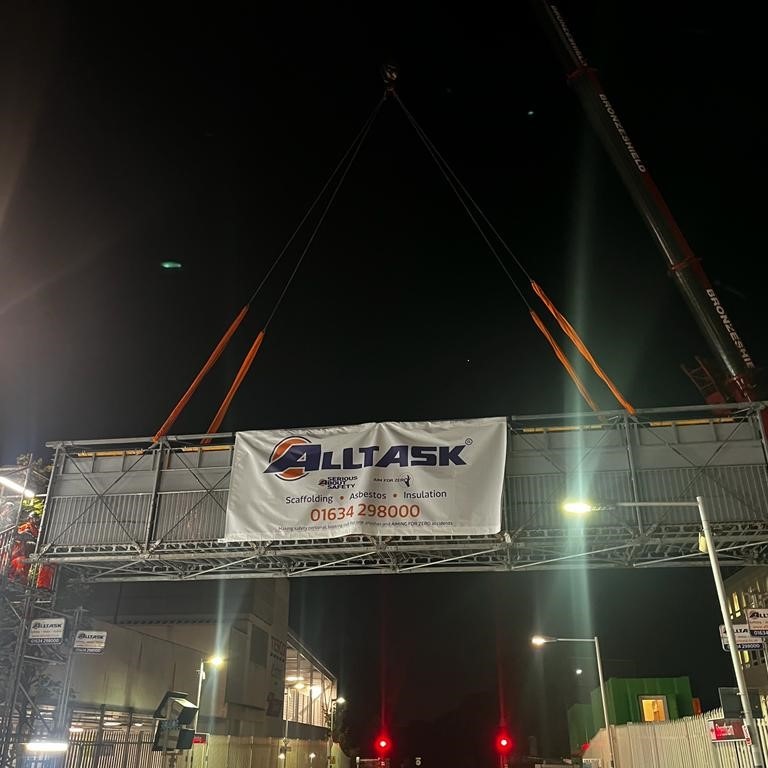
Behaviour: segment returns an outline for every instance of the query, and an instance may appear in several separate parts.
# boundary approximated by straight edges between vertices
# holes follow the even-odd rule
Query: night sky
[[[679,366],[710,354],[635,208],[588,124],[539,23],[526,3],[422,3],[256,4],[251,11],[226,3],[210,7],[100,6],[85,3],[7,4],[0,15],[0,464],[28,451],[47,457],[46,440],[135,436],[154,434],[242,305],[247,302],[384,91],[378,68],[387,60],[399,64],[398,94],[518,258],[570,319],[621,391],[637,407],[699,404],[700,397]],[[584,408],[572,384],[527,315],[527,308],[480,238],[395,102],[384,103],[343,186],[267,328],[265,342],[221,429],[228,430],[543,413]],[[359,740],[372,738],[382,706],[395,731],[416,720],[434,721],[472,697],[504,707],[521,741],[534,732],[551,750],[565,750],[563,709],[580,694],[561,647],[533,656],[526,642],[532,631],[601,634],[608,674],[690,674],[705,705],[716,704],[716,684],[730,684],[727,657],[718,647],[715,592],[705,568],[629,573],[314,578],[295,583],[292,623],[339,673]],[[598,71],[614,106],[758,364],[768,359],[768,347],[760,320],[763,201],[756,96],[763,90],[757,28],[743,12],[691,2],[593,2],[561,4],[582,51]],[[268,320],[307,240],[301,234],[260,290],[244,324],[173,430],[179,434],[205,431],[254,336]],[[616,407],[607,390],[587,379],[602,408]],[[506,254],[505,262],[526,293],[524,278]],[[179,271],[160,268],[168,259],[183,264]]]

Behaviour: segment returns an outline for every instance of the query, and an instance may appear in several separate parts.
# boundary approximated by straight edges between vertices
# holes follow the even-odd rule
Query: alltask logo
[[[337,450],[323,450],[323,446],[300,436],[291,436],[280,441],[273,450],[265,473],[273,474],[284,480],[296,480],[311,472],[321,470],[357,470],[367,468],[387,468],[391,466],[408,467],[431,467],[467,464],[460,455],[466,445],[448,446],[395,445],[384,448],[378,446],[348,447]]]

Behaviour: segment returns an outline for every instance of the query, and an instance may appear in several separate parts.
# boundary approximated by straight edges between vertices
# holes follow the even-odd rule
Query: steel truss
[[[29,586],[23,587],[5,582],[0,590],[0,613],[6,623],[1,629],[14,638],[14,645],[0,692],[0,767],[18,765],[24,738],[65,738],[66,734],[71,676],[73,639],[80,622],[81,609],[66,613],[54,610],[55,595]],[[57,645],[32,645],[29,639],[30,625],[36,619],[55,618],[65,618],[67,636]],[[57,684],[44,696],[36,688],[35,678],[46,668],[46,673],[57,680]]]
[[[629,568],[709,565],[699,548],[700,527],[696,511],[664,508],[703,495],[712,509],[711,522],[722,564],[743,566],[768,564],[768,475],[764,418],[766,403],[733,406],[728,413],[707,406],[646,410],[631,418],[624,412],[510,417],[502,529],[498,535],[458,537],[378,537],[362,536],[306,541],[222,542],[234,435],[172,437],[153,445],[149,439],[52,443],[56,453],[37,559],[74,568],[88,581],[130,581],[489,571],[494,572],[573,568]],[[558,504],[576,480],[599,497],[601,510],[586,520],[567,519]],[[211,446],[200,446],[203,437],[212,437]],[[650,501],[658,502],[658,508],[640,507]]]

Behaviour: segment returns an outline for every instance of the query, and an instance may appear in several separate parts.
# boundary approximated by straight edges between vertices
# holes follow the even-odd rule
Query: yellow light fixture
[[[593,511],[594,507],[589,501],[581,500],[567,500],[562,505],[563,512],[580,515],[587,514],[592,511]]]

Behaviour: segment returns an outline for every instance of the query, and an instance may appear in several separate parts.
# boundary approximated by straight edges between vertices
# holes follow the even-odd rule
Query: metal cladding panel
[[[165,469],[160,473],[158,489],[161,493],[182,492],[194,492],[206,490],[222,490],[227,491],[229,487],[229,479],[231,471],[229,467],[202,468],[190,467],[191,468]]]
[[[140,542],[144,537],[149,517],[151,496],[147,494],[121,494],[102,497],[90,496],[73,497],[68,496],[49,499],[46,511],[44,544],[67,545],[128,544]]]
[[[681,424],[670,426],[655,426],[635,427],[631,429],[634,461],[636,469],[654,469],[690,466],[765,464],[765,458],[759,434],[751,422],[728,422],[727,423]]]
[[[507,476],[505,484],[505,495],[508,525],[511,529],[526,528],[560,529],[576,524],[581,527],[586,527],[625,524],[631,525],[636,518],[635,510],[628,508],[601,512],[577,518],[562,511],[562,503],[569,498],[600,499],[601,504],[613,501],[624,501],[631,498],[631,487],[629,474],[625,472],[605,472],[601,473],[583,473],[576,475],[555,474],[543,475]]]
[[[743,466],[644,470],[635,474],[639,501],[694,501],[697,495],[705,496],[708,503],[707,510],[711,522],[739,522],[768,520],[768,475],[764,466]],[[506,476],[505,497],[508,524],[512,527],[543,528],[563,528],[573,519],[561,510],[562,502],[568,499],[587,499],[600,506],[610,507],[611,503],[628,502],[633,499],[630,472],[578,472],[540,475]],[[698,523],[699,515],[696,507],[663,507],[643,508],[640,514],[646,523]],[[631,523],[636,520],[635,508],[624,507],[599,511],[579,519],[584,527]]]
[[[108,493],[151,493],[154,486],[158,456],[156,452],[151,454],[126,454],[102,456],[66,456],[53,476],[51,495],[55,497],[66,496],[82,496]]]
[[[630,469],[630,460],[636,469],[662,469],[691,466],[715,465],[722,466],[755,464],[764,466],[765,458],[758,428],[752,421],[706,421],[702,423],[647,424],[631,423],[626,430],[623,423],[584,427],[511,430],[508,438],[507,475],[535,474],[576,470],[591,472]]]
[[[708,516],[711,522],[727,522],[768,521],[768,477],[765,466],[748,465],[742,466],[670,469],[638,472],[637,476],[639,496],[644,500],[689,501],[700,495],[706,499]],[[649,522],[674,523],[699,523],[699,514],[695,507],[668,507],[643,511],[644,518]]]
[[[628,469],[628,458],[626,444],[626,433],[622,427],[609,426],[602,429],[583,429],[512,432],[508,435],[507,474],[537,474],[574,469],[578,467],[584,471]]]
[[[219,539],[224,536],[227,495],[227,490],[219,490],[208,493],[201,490],[197,492],[163,493],[159,495],[154,539],[168,542],[179,541],[207,541]]]

